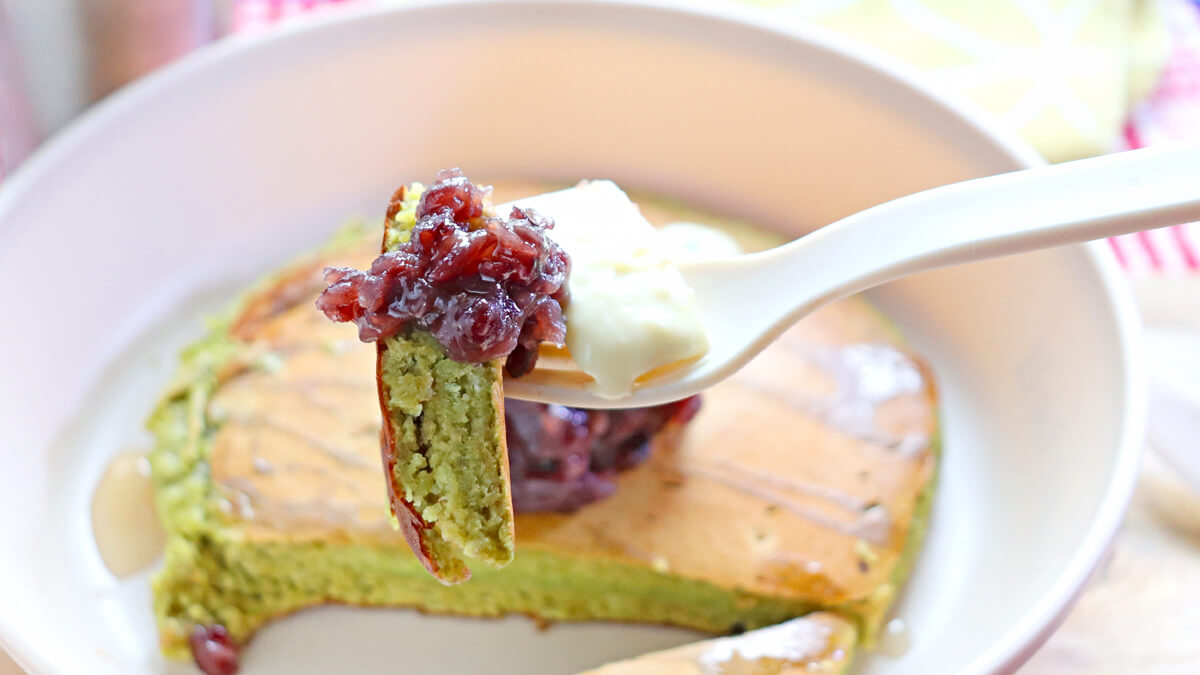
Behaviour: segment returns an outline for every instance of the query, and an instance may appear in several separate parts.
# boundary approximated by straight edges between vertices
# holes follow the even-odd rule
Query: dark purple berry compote
[[[589,410],[506,399],[505,414],[513,507],[518,512],[556,511],[568,512],[612,494],[616,490],[615,478],[619,472],[636,466],[648,456],[651,439],[669,423],[684,424],[694,417],[700,406],[700,397],[695,396],[678,402],[647,408],[600,410]]]
[[[378,257],[367,272],[346,268],[328,268],[324,274],[328,285],[316,304],[331,320],[357,323],[360,339],[369,342],[397,334],[413,325],[431,332],[453,360],[475,364],[504,357],[507,375],[517,378],[533,369],[540,341],[561,345],[566,335],[562,306],[567,300],[566,282],[570,266],[569,256],[546,233],[554,222],[531,209],[513,208],[505,219],[487,214],[485,204],[491,190],[471,183],[458,168],[439,171],[437,180],[421,194],[409,239]],[[403,187],[393,197],[388,213],[389,224],[403,206],[406,194]]]
[[[211,626],[196,625],[190,637],[190,645],[194,660],[198,668],[208,675],[232,675],[239,670],[239,657],[237,648],[224,626],[218,624]]]

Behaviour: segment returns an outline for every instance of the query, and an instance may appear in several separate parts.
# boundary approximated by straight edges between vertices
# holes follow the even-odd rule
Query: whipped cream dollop
[[[699,357],[708,349],[708,339],[693,292],[674,263],[669,242],[645,219],[635,203],[613,181],[586,181],[573,188],[523,199],[497,207],[496,213],[507,214],[513,205],[534,209],[554,220],[555,226],[546,233],[568,253],[572,262],[567,284],[570,298],[566,308],[566,345],[577,367],[593,378],[592,390],[600,396],[616,398],[629,394],[638,378],[653,371]]]

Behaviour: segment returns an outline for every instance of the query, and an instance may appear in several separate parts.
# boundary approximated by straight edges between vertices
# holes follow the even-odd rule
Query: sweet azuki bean
[[[368,272],[339,267],[326,269],[327,288],[318,299],[317,306],[334,321],[354,321],[358,326],[361,340],[369,342],[394,335],[414,324],[432,333],[454,361],[478,363],[505,357],[508,376],[519,377],[534,368],[539,342],[562,345],[566,329],[562,308],[568,298],[566,282],[570,266],[569,256],[545,233],[554,222],[531,209],[513,208],[506,219],[485,216],[483,203],[488,191],[471,183],[458,168],[440,171],[436,180],[422,195],[409,241],[377,258]],[[392,200],[391,217],[404,194],[402,188]]]

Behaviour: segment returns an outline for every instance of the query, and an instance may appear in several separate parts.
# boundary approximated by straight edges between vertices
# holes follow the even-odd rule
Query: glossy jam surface
[[[356,322],[361,340],[369,342],[396,334],[414,325],[432,333],[454,361],[478,363],[505,357],[506,372],[514,378],[531,371],[537,359],[537,345],[543,341],[562,346],[566,334],[562,306],[567,300],[566,280],[571,265],[567,254],[545,234],[554,222],[531,209],[512,208],[506,219],[487,215],[485,205],[489,191],[473,184],[457,168],[439,172],[436,182],[423,192],[416,210],[416,221],[407,240],[377,258],[367,272],[342,267],[325,270],[328,286],[316,304],[331,320]],[[388,214],[389,221],[397,215],[406,195],[403,187],[394,196]]]
[[[670,423],[686,424],[699,410],[700,398],[696,396],[678,402],[649,408],[601,410],[587,410],[508,399],[504,402],[513,505],[516,512],[558,511],[568,512],[612,494],[616,488],[614,480],[619,472],[636,466],[648,456],[651,438]]]

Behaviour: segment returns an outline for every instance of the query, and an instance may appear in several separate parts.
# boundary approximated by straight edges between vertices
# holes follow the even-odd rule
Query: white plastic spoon
[[[539,368],[521,378],[505,380],[505,396],[589,408],[639,407],[664,403],[696,394],[733,374],[794,323],[825,304],[898,278],[945,266],[1200,220],[1200,146],[1132,151],[961,182],[917,193],[859,212],[783,246],[753,254],[680,266],[687,283],[694,289],[710,342],[709,352],[695,362],[639,384],[629,396],[617,399],[597,397],[578,373]]]

